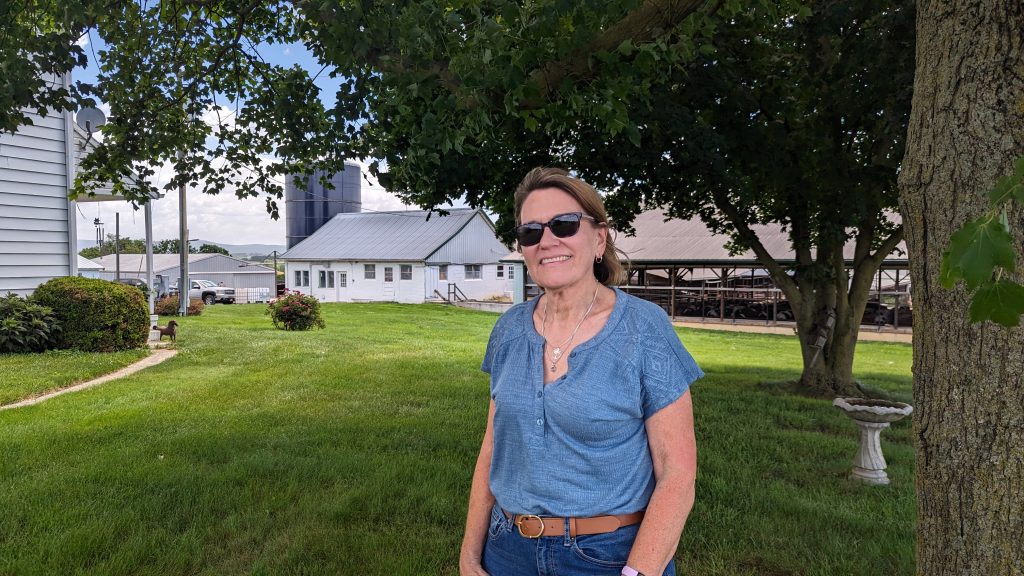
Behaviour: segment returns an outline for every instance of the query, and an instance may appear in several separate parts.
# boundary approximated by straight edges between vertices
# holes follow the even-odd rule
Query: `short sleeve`
[[[704,376],[691,355],[684,347],[666,315],[659,309],[660,315],[651,318],[646,330],[648,334],[641,334],[642,347],[641,370],[642,397],[644,420],[683,396],[692,383]]]
[[[488,374],[492,373],[494,358],[497,353],[501,339],[500,334],[502,331],[502,322],[500,317],[498,321],[492,329],[488,342],[484,357],[481,366],[481,370]]]

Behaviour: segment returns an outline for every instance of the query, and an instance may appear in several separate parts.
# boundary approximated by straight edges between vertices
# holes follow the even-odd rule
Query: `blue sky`
[[[266,213],[264,198],[239,200],[228,189],[215,196],[205,195],[195,189],[187,192],[189,238],[231,244],[259,243],[264,244],[285,244],[284,215],[276,222]],[[127,202],[79,203],[77,223],[79,240],[93,240],[96,236],[95,218],[101,219],[106,233],[114,233],[116,212],[120,214],[120,230],[122,235],[137,238],[144,238],[144,216],[142,210],[135,211]],[[313,56],[300,44],[287,45],[262,45],[259,52],[268,62],[289,66],[297,63],[315,75],[320,69]],[[178,237],[178,195],[174,193],[153,202],[154,222],[154,240]],[[371,183],[362,182],[362,202],[365,210],[398,210],[407,208],[393,195],[388,193],[371,178]],[[102,49],[101,38],[94,32],[80,40],[90,61],[87,68],[74,70],[73,78],[87,82],[95,81],[97,72],[95,57]],[[315,81],[322,91],[325,104],[331,107],[339,82],[324,71]],[[158,170],[157,185],[163,185],[171,176],[170,169]],[[101,104],[102,111],[109,113],[107,108]],[[363,165],[364,176],[370,174]]]

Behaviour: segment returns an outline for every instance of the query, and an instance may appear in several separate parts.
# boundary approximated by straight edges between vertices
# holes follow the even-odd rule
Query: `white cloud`
[[[224,189],[217,195],[208,195],[191,188],[187,193],[187,218],[190,238],[226,244],[285,244],[285,212],[287,208],[283,199],[277,201],[282,214],[278,220],[273,220],[267,212],[264,197],[239,200],[232,189]],[[98,218],[103,222],[106,233],[113,234],[115,227],[115,213],[121,213],[120,235],[135,238],[145,238],[145,221],[143,209],[135,211],[128,202],[79,203],[77,219],[78,237],[82,240],[95,240],[93,219]],[[177,191],[153,202],[153,240],[177,238],[179,234],[179,206]],[[387,192],[370,174],[364,163],[359,163],[364,176],[361,180],[362,209],[369,211],[415,209],[404,204],[395,196]],[[159,189],[173,177],[173,164],[167,163],[156,172],[155,183]],[[263,161],[269,163],[273,160],[268,157]]]
[[[88,30],[80,36],[75,42],[76,45],[83,48],[87,47],[89,45],[90,41],[89,31]]]

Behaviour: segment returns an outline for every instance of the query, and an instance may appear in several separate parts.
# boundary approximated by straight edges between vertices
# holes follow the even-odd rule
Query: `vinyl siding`
[[[494,263],[509,253],[509,249],[498,240],[493,229],[482,214],[477,213],[470,222],[426,260],[426,264],[487,264]]]
[[[0,134],[0,292],[12,291],[21,294],[27,294],[40,284],[54,277],[68,275],[71,271],[68,213],[65,117],[59,113],[44,117],[32,115],[33,125],[21,127],[16,134]]]
[[[286,287],[290,290],[297,290],[303,293],[312,295],[322,302],[353,302],[392,301],[406,303],[423,303],[427,297],[424,292],[425,278],[425,268],[422,262],[379,262],[350,261],[314,262],[290,261],[286,265]],[[320,271],[335,274],[335,288],[319,288],[318,281]],[[309,272],[311,285],[299,287],[294,284],[294,275],[296,270]],[[364,279],[364,264],[374,264],[376,268],[376,279]],[[412,266],[412,278],[408,280],[401,280],[401,268],[403,264]],[[393,267],[393,282],[385,282],[384,267]],[[347,277],[347,286],[341,288],[338,273],[343,271]]]

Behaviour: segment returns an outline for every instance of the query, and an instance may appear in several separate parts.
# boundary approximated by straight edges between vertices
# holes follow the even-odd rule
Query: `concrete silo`
[[[286,242],[289,249],[313,233],[334,216],[340,213],[361,212],[361,179],[359,166],[346,163],[344,171],[334,174],[330,179],[334,189],[327,188],[321,181],[322,171],[313,172],[304,186],[295,182],[293,174],[286,178],[285,191]]]

